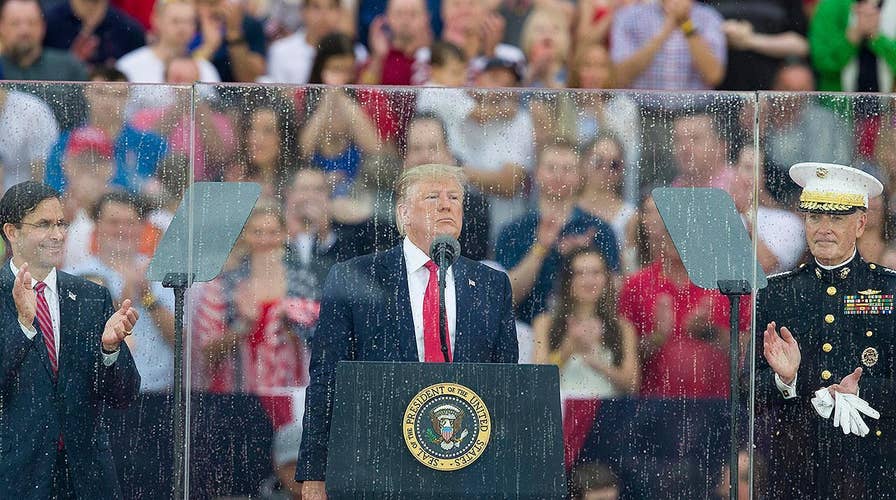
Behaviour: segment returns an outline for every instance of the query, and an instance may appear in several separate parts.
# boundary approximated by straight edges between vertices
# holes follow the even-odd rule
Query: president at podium
[[[436,240],[457,239],[462,229],[465,178],[460,168],[442,165],[423,165],[403,171],[396,184],[396,222],[403,239],[401,244],[385,252],[363,256],[335,265],[330,272],[325,283],[318,326],[311,342],[310,384],[306,392],[303,438],[297,466],[296,479],[303,482],[303,499],[325,498],[325,469],[337,363],[342,360],[355,361],[517,363],[518,347],[511,298],[511,287],[507,275],[461,256],[453,248],[442,248]],[[448,335],[440,338],[438,267],[432,257],[434,251],[449,253],[448,262],[456,258],[447,270],[444,309]]]

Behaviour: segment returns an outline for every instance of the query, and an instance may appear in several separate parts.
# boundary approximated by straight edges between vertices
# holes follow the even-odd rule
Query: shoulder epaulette
[[[896,270],[874,263],[869,263],[868,266],[871,271],[881,274],[891,275],[896,276]]]
[[[782,278],[795,275],[803,271],[807,267],[805,263],[803,263],[796,268],[766,276],[768,280],[773,279]]]

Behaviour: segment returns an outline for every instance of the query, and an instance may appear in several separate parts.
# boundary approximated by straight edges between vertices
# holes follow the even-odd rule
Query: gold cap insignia
[[[862,351],[861,360],[862,364],[868,367],[874,366],[878,360],[878,353],[876,349],[872,347],[869,347]]]
[[[828,169],[823,167],[818,167],[815,172],[817,177],[821,179],[824,179],[828,174]]]

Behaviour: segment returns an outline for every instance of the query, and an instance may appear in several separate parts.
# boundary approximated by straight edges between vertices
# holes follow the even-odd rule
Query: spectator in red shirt
[[[520,65],[525,62],[525,56],[518,47],[501,42],[504,36],[506,21],[496,9],[485,0],[441,0],[441,17],[444,23],[440,38],[461,48],[469,62],[468,73],[468,82],[476,77],[485,67],[490,60],[497,58]],[[415,85],[427,81],[430,56],[428,49],[418,53],[417,66],[414,77]]]
[[[663,397],[724,398],[729,395],[729,367],[727,348],[730,336],[728,302],[718,291],[699,288],[689,280],[687,272],[664,227],[654,201],[649,197],[643,204],[639,230],[650,259],[648,265],[625,281],[620,293],[619,314],[633,324],[640,338],[640,357],[642,364],[641,395]],[[739,324],[740,332],[748,332],[750,327],[750,307],[742,307]],[[740,337],[745,340],[747,333]]]
[[[430,29],[429,14],[424,0],[388,0],[385,16],[378,16],[370,26],[368,45],[371,51],[370,58],[362,71],[360,80],[362,84],[410,85],[413,73],[413,68],[417,51],[428,45],[432,37]]]

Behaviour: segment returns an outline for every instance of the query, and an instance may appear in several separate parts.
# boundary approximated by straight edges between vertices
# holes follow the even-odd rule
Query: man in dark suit
[[[40,183],[28,181],[12,186],[0,200],[0,229],[13,258],[0,269],[0,417],[0,498],[31,499],[60,498],[121,498],[120,491],[107,435],[100,425],[100,415],[103,405],[123,409],[138,395],[140,378],[126,345],[122,340],[131,332],[138,315],[127,299],[115,311],[107,289],[55,269],[63,255],[67,227],[58,192]]]
[[[769,284],[757,295],[757,341],[755,386],[757,452],[767,459],[768,477],[756,484],[765,484],[769,491],[756,491],[758,498],[892,498],[896,485],[892,471],[896,463],[896,419],[893,411],[896,394],[896,323],[893,319],[896,271],[865,261],[857,251],[856,241],[864,231],[869,198],[882,194],[882,184],[871,175],[847,166],[817,163],[800,163],[790,168],[790,176],[803,188],[799,207],[805,214],[806,238],[813,259],[791,271],[769,277]],[[836,416],[866,403],[874,410],[840,422]]]
[[[330,271],[324,289],[319,322],[312,341],[311,382],[306,392],[303,441],[297,467],[296,479],[303,482],[303,499],[326,498],[324,480],[336,365],[339,360],[445,362],[438,336],[438,302],[434,266],[428,254],[433,239],[440,235],[458,236],[462,228],[464,187],[465,181],[461,169],[443,165],[422,165],[404,171],[398,179],[396,193],[396,220],[400,233],[406,237],[401,244],[385,252],[363,256],[335,265]],[[449,360],[459,362],[498,363],[517,363],[518,350],[509,279],[506,275],[462,256],[447,271],[445,301],[448,330]]]

